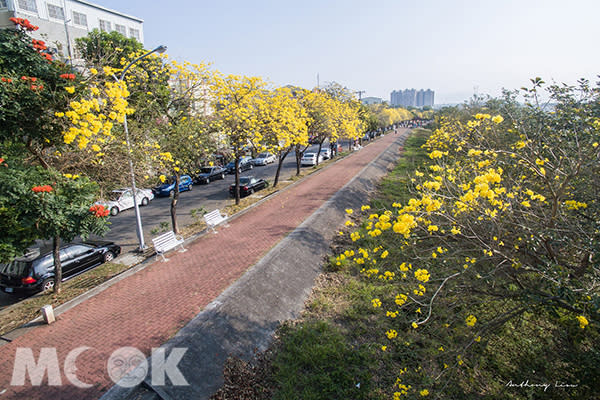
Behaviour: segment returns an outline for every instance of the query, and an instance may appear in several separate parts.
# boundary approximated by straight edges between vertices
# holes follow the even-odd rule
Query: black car
[[[244,197],[264,188],[268,187],[268,182],[262,179],[258,179],[252,176],[248,176],[244,177],[240,177],[240,197]],[[235,184],[229,186],[229,191],[231,196],[235,198]]]
[[[194,180],[195,183],[204,183],[208,184],[211,180],[220,179],[225,179],[226,169],[217,165],[212,167],[203,167],[200,171],[196,176]]]
[[[239,171],[240,173],[247,170],[251,170],[253,168],[252,159],[251,157],[242,157],[239,162]],[[235,161],[231,161],[225,166],[227,174],[231,174],[235,173]]]
[[[0,290],[9,293],[32,293],[52,289],[55,282],[54,258],[51,251],[41,255],[37,252],[16,259],[6,264],[0,264]],[[106,262],[112,261],[121,251],[121,247],[112,242],[102,241],[85,241],[87,242],[69,244],[60,249],[60,254],[63,276],[64,280]]]

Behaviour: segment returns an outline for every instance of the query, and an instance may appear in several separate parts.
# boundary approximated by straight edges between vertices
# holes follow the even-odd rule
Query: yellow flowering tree
[[[238,205],[240,200],[239,187],[239,161],[252,148],[262,149],[263,133],[261,129],[260,112],[262,101],[263,91],[267,89],[267,84],[261,78],[232,75],[224,76],[220,74],[216,74],[211,86],[211,91],[213,98],[214,112],[212,124],[214,130],[226,136],[230,150],[235,161],[235,201]]]
[[[262,136],[261,147],[277,155],[278,163],[273,185],[277,187],[281,168],[284,158],[297,146],[307,146],[308,142],[307,115],[306,111],[295,94],[302,91],[301,89],[277,88],[258,97],[259,119]]]
[[[308,115],[307,126],[308,124],[308,133],[310,138],[313,143],[318,143],[320,152],[323,142],[328,139],[332,142],[336,142],[338,138],[338,125],[336,120],[340,111],[340,104],[331,95],[324,91],[316,89],[312,91],[306,92],[302,99],[302,103]],[[296,151],[298,170],[301,156],[303,151]]]
[[[507,93],[505,99],[491,101],[484,105],[440,114],[436,129],[425,144],[428,162],[410,178],[410,196],[381,209],[363,206],[361,227],[351,233],[350,238],[357,247],[337,256],[336,265],[355,265],[365,279],[388,283],[386,295],[371,299],[371,306],[389,317],[389,329],[382,333],[383,348],[405,358],[413,370],[399,377],[396,385],[418,392],[423,389],[420,385],[447,390],[447,380],[467,376],[474,377],[487,373],[476,366],[486,355],[487,348],[497,348],[498,331],[512,332],[515,327],[536,331],[527,321],[552,321],[555,335],[572,334],[576,344],[598,356],[598,349],[593,347],[600,315],[599,265],[600,261],[600,207],[597,202],[600,183],[600,113],[598,91],[582,80],[578,87],[550,86],[547,90],[554,105],[550,110],[539,105],[538,96],[544,83],[537,78],[526,94],[527,105],[518,104],[515,93]],[[561,374],[589,374],[590,365],[574,362]],[[415,341],[425,350],[426,359],[412,361]],[[540,372],[545,368],[535,359],[527,359]],[[544,371],[556,380],[556,371]],[[503,364],[501,374],[508,372]],[[404,395],[397,389],[398,399]]]
[[[154,158],[157,162],[162,173],[174,177],[175,183],[174,194],[171,199],[171,218],[173,231],[177,233],[178,229],[176,214],[179,195],[179,186],[181,174],[188,174],[193,177],[197,171],[198,163],[204,160],[208,160],[223,144],[218,133],[211,132],[207,119],[210,102],[208,91],[209,85],[213,77],[206,64],[179,63],[173,60],[164,66],[168,69],[169,83],[165,93],[152,94],[164,88],[160,86],[147,88],[148,100],[144,109],[155,117],[150,122],[153,148],[157,150],[154,154]]]

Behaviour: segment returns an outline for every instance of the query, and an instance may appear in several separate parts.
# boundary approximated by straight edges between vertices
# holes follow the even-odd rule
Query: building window
[[[56,5],[47,4],[48,10],[48,14],[50,18],[64,20],[64,11],[62,7],[54,6]]]
[[[129,29],[129,36],[132,38],[134,38],[139,41],[140,39],[140,33],[138,29],[130,28]]]
[[[87,27],[87,19],[86,15],[75,11],[73,11],[73,23],[76,25],[83,26]]]
[[[115,30],[125,36],[127,35],[127,30],[125,26],[124,25],[116,24],[115,25]]]
[[[111,23],[108,21],[107,21],[100,19],[99,22],[99,26],[101,31],[106,32],[110,32],[111,30]]]
[[[19,0],[18,2],[19,8],[23,10],[32,12],[37,13],[37,8],[36,1],[34,0]]]
[[[7,1],[5,0],[0,0],[0,8],[7,8]]]

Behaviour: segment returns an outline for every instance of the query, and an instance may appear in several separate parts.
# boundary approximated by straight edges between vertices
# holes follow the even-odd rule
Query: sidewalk
[[[113,351],[125,346],[135,347],[148,356],[151,350],[164,344],[191,320],[204,310],[215,310],[222,302],[222,296],[214,302],[223,291],[230,287],[228,294],[243,289],[244,278],[232,285],[286,236],[300,225],[345,185],[396,141],[401,141],[404,135],[388,134],[352,155],[271,198],[231,222],[229,228],[220,227],[217,235],[209,234],[188,245],[188,251],[184,253],[170,253],[168,263],[157,262],[123,280],[61,315],[55,324],[35,328],[0,348],[0,398],[55,399],[98,398],[113,385],[105,365]],[[92,385],[86,390],[69,384],[63,371],[61,375],[62,386],[48,386],[48,377],[44,377],[43,386],[32,386],[27,375],[25,386],[10,386],[17,348],[31,348],[36,361],[42,348],[56,348],[60,366],[70,351],[83,346],[90,348],[78,355],[76,376],[81,381]],[[309,253],[327,246],[327,237],[313,233],[305,237],[315,245],[304,250]],[[256,289],[253,297],[260,299],[268,288]],[[324,213],[321,218],[330,230],[335,228]],[[305,266],[317,274],[319,266],[307,262]],[[285,298],[288,293],[274,293],[275,297]],[[288,282],[289,291],[294,292],[294,282]],[[271,276],[262,276],[261,282],[267,283]],[[191,323],[187,328],[189,335],[194,327]],[[302,261],[301,254],[291,261]],[[353,183],[358,186],[364,185],[360,180]],[[263,342],[256,345],[260,348],[267,345]],[[349,196],[359,199],[350,191]],[[175,339],[186,336],[180,333]]]

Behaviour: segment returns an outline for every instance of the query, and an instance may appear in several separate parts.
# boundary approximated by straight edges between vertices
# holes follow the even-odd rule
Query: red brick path
[[[106,370],[106,363],[113,351],[124,346],[134,346],[149,356],[151,348],[158,347],[165,342],[271,249],[278,242],[309,216],[371,161],[386,149],[399,135],[388,134],[345,159],[275,196],[231,222],[227,228],[221,227],[217,235],[207,234],[189,245],[186,253],[170,253],[168,263],[158,262],[119,282],[97,295],[60,315],[56,323],[35,328],[10,343],[0,347],[0,399],[69,399],[98,398],[113,385]],[[46,376],[41,386],[33,387],[26,376],[26,386],[10,386],[16,350],[20,347],[32,348],[36,361],[42,347],[56,347],[61,368],[68,353],[79,346],[91,347],[77,358],[77,377],[80,381],[94,385],[89,389],[81,389],[71,385],[61,371],[62,386],[50,387]]]

